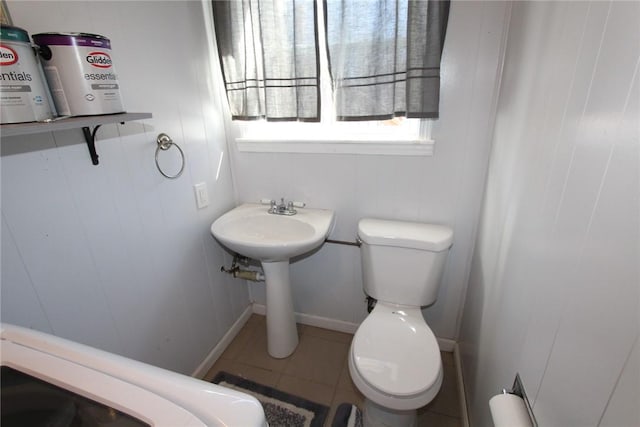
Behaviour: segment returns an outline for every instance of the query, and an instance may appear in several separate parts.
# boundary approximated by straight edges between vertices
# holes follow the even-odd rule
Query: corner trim
[[[191,375],[191,376],[202,380],[221,355],[230,344],[249,319],[253,312],[251,304],[250,306],[249,304],[240,316],[222,338],[214,347],[205,358],[203,362],[199,365]]]
[[[454,342],[453,354],[457,380],[458,384],[458,390],[460,406],[460,411],[462,423],[462,427],[470,427],[469,417],[467,404],[466,399],[465,385],[463,375],[462,364],[459,346],[457,342]]]

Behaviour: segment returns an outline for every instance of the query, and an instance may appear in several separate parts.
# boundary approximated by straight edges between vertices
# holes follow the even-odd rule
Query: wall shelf
[[[56,119],[50,122],[41,122],[10,124],[0,125],[0,136],[7,137],[34,134],[81,128],[88,146],[93,165],[99,165],[98,156],[95,149],[95,136],[98,129],[102,124],[119,123],[124,124],[124,122],[152,118],[152,113],[120,113],[106,115],[75,117],[68,117]]]

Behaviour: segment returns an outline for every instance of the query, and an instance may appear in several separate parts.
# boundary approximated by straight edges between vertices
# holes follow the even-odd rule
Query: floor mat
[[[252,395],[262,404],[270,427],[322,427],[329,411],[328,407],[282,391],[224,372],[219,372],[211,382]]]

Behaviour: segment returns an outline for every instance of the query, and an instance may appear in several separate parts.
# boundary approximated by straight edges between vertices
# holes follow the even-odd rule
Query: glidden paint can
[[[108,114],[124,112],[117,78],[111,57],[111,49],[110,40],[104,36],[84,33],[40,33],[33,36],[34,42],[39,46],[45,73],[58,114],[63,115],[93,115]]]
[[[53,115],[50,105],[46,86],[43,82],[35,51],[32,47],[27,32],[21,28],[2,25],[0,29],[0,108],[1,124],[41,121],[51,119]]]

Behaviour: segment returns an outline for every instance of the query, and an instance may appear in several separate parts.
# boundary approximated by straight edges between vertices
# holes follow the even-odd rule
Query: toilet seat
[[[400,306],[379,302],[374,309],[358,328],[351,345],[350,367],[354,381],[363,394],[378,404],[397,409],[417,409],[433,399],[439,390],[442,380],[442,364],[438,343],[433,333],[423,319],[420,308]]]

